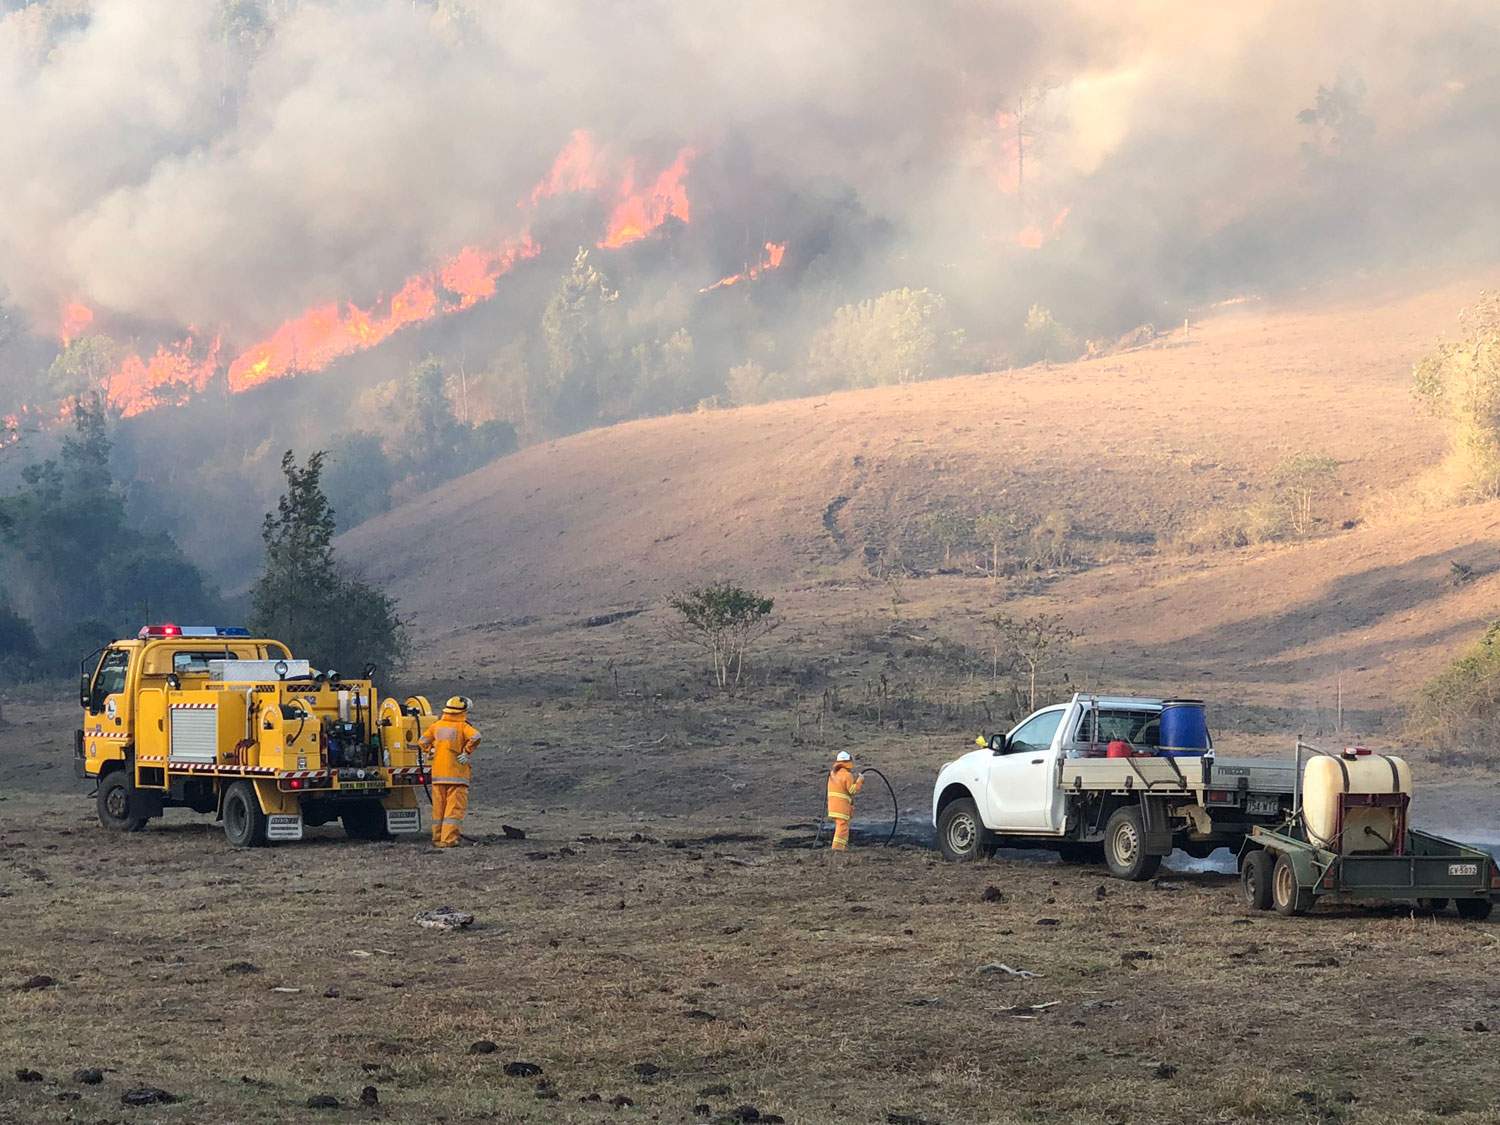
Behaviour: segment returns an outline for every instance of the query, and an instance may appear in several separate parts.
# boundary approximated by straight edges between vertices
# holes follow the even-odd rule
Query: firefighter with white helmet
[[[837,754],[827,781],[827,815],[834,822],[833,851],[845,851],[848,846],[849,830],[854,808],[853,798],[861,791],[863,784],[863,774],[854,775],[852,756],[846,751],[841,751]]]
[[[430,767],[432,795],[432,843],[437,848],[450,848],[459,845],[461,826],[468,807],[472,757],[480,743],[480,734],[468,721],[471,701],[462,695],[448,698],[441,715],[421,736],[420,745]]]

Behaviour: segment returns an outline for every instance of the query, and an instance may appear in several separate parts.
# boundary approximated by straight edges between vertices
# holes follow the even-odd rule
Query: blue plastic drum
[[[1211,746],[1206,716],[1206,706],[1202,700],[1177,699],[1164,701],[1160,719],[1160,732],[1158,742],[1163,756],[1199,756],[1206,752]]]

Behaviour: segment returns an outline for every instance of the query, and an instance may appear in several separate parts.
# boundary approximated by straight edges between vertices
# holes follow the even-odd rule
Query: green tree
[[[1023,339],[1017,358],[1021,364],[1064,362],[1076,359],[1081,352],[1080,345],[1076,336],[1057,321],[1049,309],[1035,303],[1030,308],[1023,326]]]
[[[992,581],[996,580],[999,574],[1001,554],[1009,541],[1014,538],[1018,531],[1016,520],[1012,512],[984,512],[976,519],[974,525],[975,535],[989,548],[989,574]]]
[[[716,683],[719,688],[732,694],[741,681],[746,653],[755,641],[776,627],[776,620],[771,616],[774,600],[726,581],[722,581],[673,595],[667,604],[678,613],[678,636],[699,646],[709,654]]]
[[[587,249],[579,248],[573,266],[545,307],[541,324],[547,359],[546,379],[538,386],[550,425],[567,430],[580,428],[597,420],[604,397],[610,366],[604,319],[607,311],[618,300],[618,293],[610,289],[606,279],[591,263]]]
[[[66,401],[80,397],[101,402],[106,401],[111,376],[118,368],[124,356],[123,349],[108,337],[101,335],[86,335],[73,340],[55,357],[47,372],[47,382],[53,393]]]
[[[1500,497],[1500,293],[1482,292],[1476,302],[1460,313],[1460,338],[1443,342],[1414,366],[1413,389],[1419,400],[1449,427],[1450,449],[1446,465],[1457,499],[1484,500]]]
[[[391,502],[391,490],[396,482],[396,471],[386,454],[379,436],[365,431],[350,431],[335,437],[328,452],[324,473],[324,490],[330,505],[338,516],[339,531],[347,530],[389,509]]]
[[[1366,84],[1358,77],[1340,76],[1331,86],[1319,85],[1313,105],[1297,113],[1297,122],[1312,129],[1311,138],[1302,144],[1304,155],[1314,161],[1332,161],[1358,156],[1367,150],[1375,132],[1373,120],[1363,111]]]
[[[399,661],[406,647],[406,632],[393,600],[374,587],[341,572],[334,557],[335,515],[322,489],[324,452],[314,452],[300,468],[290,450],[280,462],[287,486],[275,512],[265,515],[262,534],[266,549],[264,568],[251,590],[251,627],[254,632],[285,641],[297,656],[312,660],[319,668],[357,672],[368,662],[390,667]]]
[[[946,567],[951,566],[953,550],[968,539],[973,530],[973,523],[959,512],[948,508],[941,508],[926,514],[923,522],[929,537],[942,550],[942,565]]]
[[[71,432],[62,440],[57,458],[24,467],[18,490],[0,499],[0,536],[12,609],[36,624],[45,623],[40,644],[48,661],[78,655],[68,650],[76,643],[95,643],[131,632],[150,615],[189,621],[206,617],[217,604],[199,572],[165,531],[139,527],[130,517],[110,467],[112,446],[103,409],[95,399],[75,400]]]
[[[927,289],[902,289],[888,291],[876,298],[841,307],[811,341],[806,365],[812,386],[825,388],[860,387],[908,383],[953,373],[964,334],[952,326],[944,297]]]

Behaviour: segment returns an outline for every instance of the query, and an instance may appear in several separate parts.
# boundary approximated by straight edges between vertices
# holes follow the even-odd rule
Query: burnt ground
[[[499,704],[490,704],[493,738],[465,849],[435,854],[418,841],[354,844],[329,826],[299,845],[233,852],[207,820],[176,811],[138,835],[106,835],[66,768],[68,709],[41,696],[7,708],[12,724],[0,729],[0,1051],[0,1120],[22,1122],[547,1121],[694,1121],[734,1115],[807,1122],[1329,1122],[1494,1121],[1500,1109],[1500,926],[1333,904],[1297,921],[1243,910],[1231,875],[1172,871],[1139,886],[1012,852],[986,865],[949,866],[924,847],[862,848],[843,869],[804,846],[812,822],[796,800],[822,750],[741,747],[731,770],[716,739],[647,748],[603,736],[616,717],[584,705],[558,715],[550,747],[503,746]],[[916,806],[932,764],[920,738],[860,738]],[[1429,793],[1428,810],[1471,809],[1479,825],[1493,806],[1492,787]],[[448,935],[415,926],[416,912],[444,904],[474,913],[473,927]],[[149,1085],[177,1101],[134,1108],[121,1097]],[[501,823],[525,827],[527,840],[503,841]],[[1035,977],[984,969],[1002,963]],[[337,1107],[308,1109],[323,1094]]]

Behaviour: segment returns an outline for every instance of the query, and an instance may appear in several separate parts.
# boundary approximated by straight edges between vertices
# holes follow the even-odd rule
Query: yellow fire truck
[[[119,640],[90,654],[82,663],[80,689],[83,723],[75,738],[75,765],[79,777],[95,779],[98,817],[104,828],[136,832],[169,807],[185,807],[221,819],[229,843],[240,848],[301,839],[305,828],[339,820],[350,838],[372,839],[422,830],[417,794],[428,780],[416,741],[433,712],[425,697],[378,698],[372,683],[373,664],[354,680],[314,670],[279,641],[254,637],[239,627],[182,627],[166,624],[144,626],[135,639]]]

